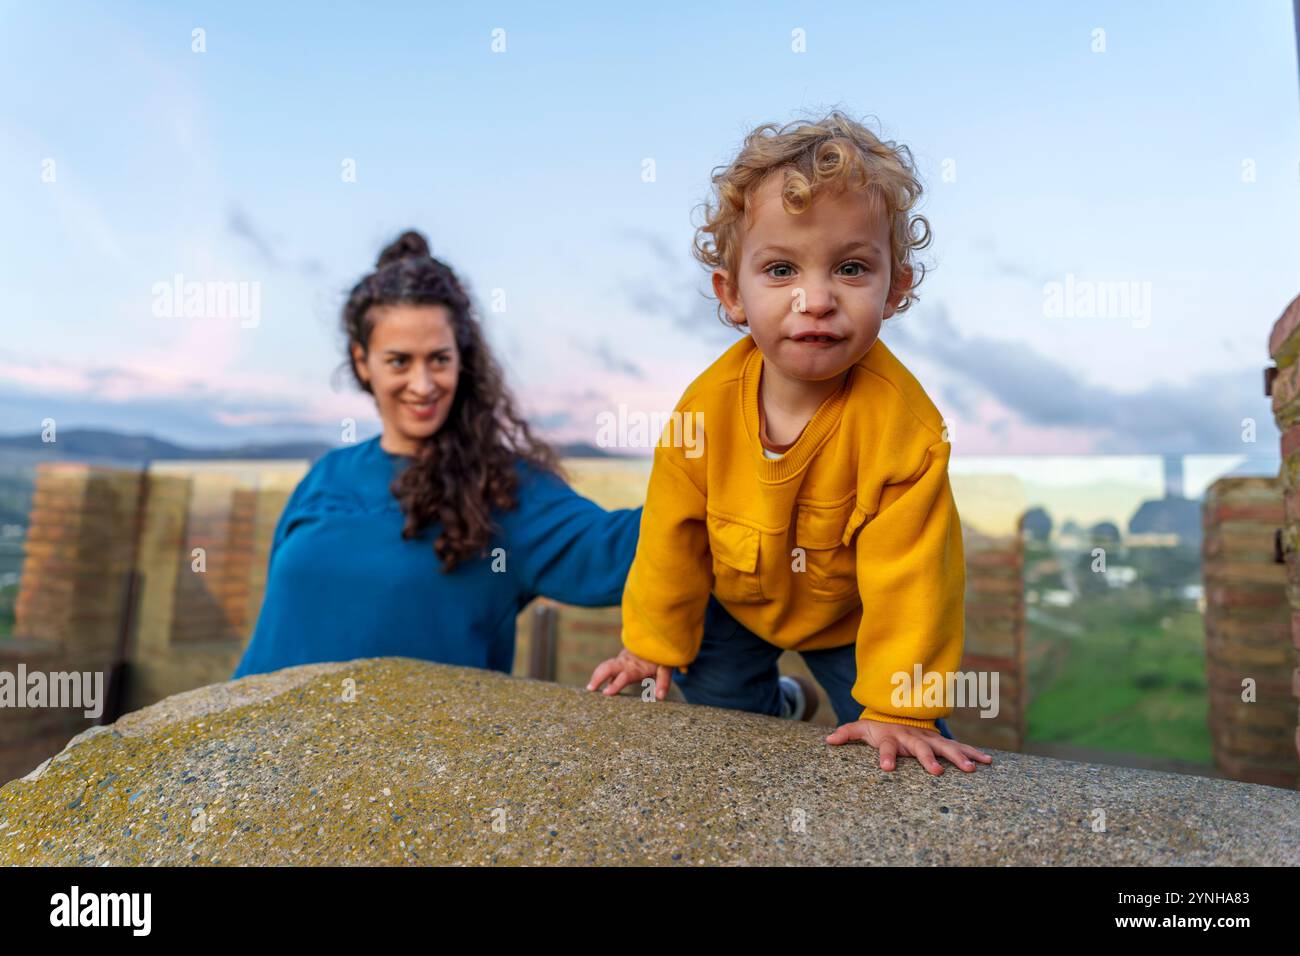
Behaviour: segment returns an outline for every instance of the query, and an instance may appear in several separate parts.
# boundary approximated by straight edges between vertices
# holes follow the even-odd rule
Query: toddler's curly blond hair
[[[926,217],[912,213],[923,191],[909,147],[880,139],[866,127],[837,109],[818,121],[798,120],[778,128],[776,123],[765,123],[748,134],[736,158],[727,166],[715,168],[712,175],[713,196],[701,205],[705,221],[696,229],[692,253],[708,270],[726,269],[733,291],[739,258],[741,230],[749,199],[770,174],[785,171],[781,200],[786,211],[796,215],[806,210],[821,189],[836,191],[852,187],[867,190],[877,202],[883,201],[890,224],[891,293],[897,286],[905,269],[911,269],[912,279],[900,298],[895,314],[904,313],[917,298],[916,290],[927,271],[915,254],[929,245],[932,235]],[[745,324],[733,321],[719,301],[717,314],[724,324],[741,329]]]

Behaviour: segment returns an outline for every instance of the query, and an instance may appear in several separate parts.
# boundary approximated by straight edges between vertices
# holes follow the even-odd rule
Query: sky
[[[0,3],[0,390],[0,434],[35,433],[49,417],[61,428],[104,427],[194,444],[225,445],[308,437],[336,443],[348,417],[364,436],[379,430],[373,402],[338,372],[344,356],[338,310],[386,242],[416,227],[471,288],[496,355],[528,416],[554,441],[595,443],[601,413],[664,412],[737,335],[717,321],[705,271],[690,255],[695,207],[709,196],[709,172],[728,161],[750,129],[841,108],[912,150],[926,188],[920,208],[934,231],[916,307],[884,325],[882,339],[915,375],[950,424],[955,463],[964,455],[1276,455],[1277,433],[1262,385],[1270,328],[1300,289],[1300,81],[1290,0],[1173,3],[772,3],[537,6],[533,4]],[[257,289],[258,317],[158,315],[156,288],[179,277]],[[1133,289],[1129,308],[1054,310],[1051,290],[1099,287]]]

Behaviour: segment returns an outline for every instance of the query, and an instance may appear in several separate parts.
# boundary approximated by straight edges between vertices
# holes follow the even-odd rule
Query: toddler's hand
[[[935,756],[936,751],[965,772],[974,772],[975,768],[969,757],[990,764],[993,758],[976,748],[944,737],[938,731],[887,722],[867,719],[843,724],[825,739],[829,744],[838,745],[854,740],[863,740],[879,750],[880,769],[893,771],[898,753],[916,758],[931,774],[940,775],[944,770]]]
[[[655,696],[658,701],[665,700],[671,681],[673,668],[641,659],[624,648],[616,658],[608,659],[596,667],[587,686],[588,691],[597,690],[604,682],[609,681],[609,685],[602,690],[605,696],[617,695],[626,684],[640,682],[648,677],[655,679]]]

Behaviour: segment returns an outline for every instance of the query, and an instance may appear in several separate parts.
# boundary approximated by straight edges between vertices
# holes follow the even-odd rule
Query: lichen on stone
[[[950,766],[937,778],[907,759],[892,774],[878,769],[875,751],[863,745],[828,746],[821,728],[738,712],[616,697],[483,671],[398,658],[303,666],[181,694],[80,737],[36,773],[0,788],[0,863],[22,865],[545,864],[1300,864],[1300,793],[1242,783],[1064,762],[1000,752],[970,775]],[[1097,807],[1105,810],[1105,831],[1093,831]]]

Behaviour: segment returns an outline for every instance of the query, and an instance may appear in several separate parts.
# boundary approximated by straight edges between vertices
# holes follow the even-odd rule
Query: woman
[[[450,268],[433,258],[423,236],[409,230],[382,252],[375,271],[356,284],[342,312],[350,367],[360,387],[373,396],[382,422],[381,436],[324,454],[296,487],[279,520],[272,544],[265,595],[255,633],[233,677],[307,663],[384,656],[404,656],[509,672],[514,659],[516,616],[537,595],[583,606],[618,605],[636,546],[642,509],[606,511],[573,491],[565,482],[554,451],[534,435],[519,414],[480,329],[468,296]]]

